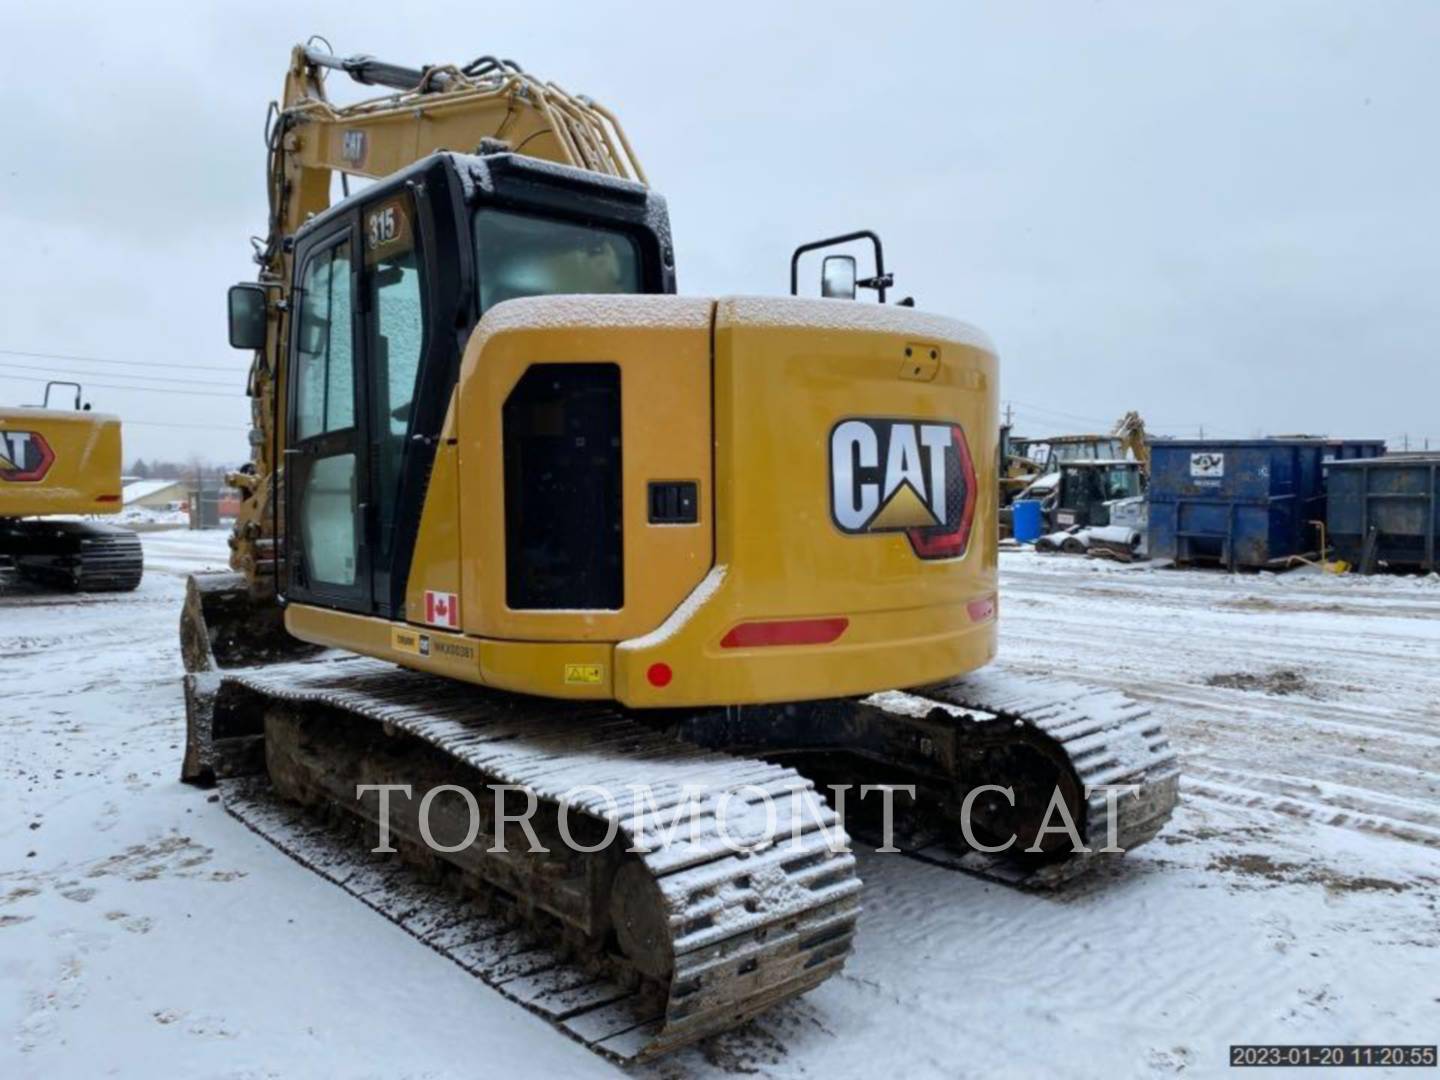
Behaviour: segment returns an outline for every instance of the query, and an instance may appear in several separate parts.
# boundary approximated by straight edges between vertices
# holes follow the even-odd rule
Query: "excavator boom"
[[[271,105],[266,125],[268,228],[256,251],[260,283],[267,291],[265,342],[255,353],[247,386],[252,405],[251,461],[226,479],[242,496],[230,539],[232,574],[197,575],[190,583],[181,634],[187,654],[198,658],[212,649],[236,663],[309,651],[285,635],[275,600],[284,525],[279,496],[285,451],[283,415],[287,392],[283,355],[289,332],[294,237],[303,225],[330,207],[337,175],[346,194],[351,176],[372,179],[388,176],[436,152],[507,148],[527,156],[645,185],[647,177],[616,116],[595,101],[529,75],[515,61],[483,56],[461,67],[447,64],[413,68],[362,56],[342,58],[309,44],[293,48],[280,100]],[[388,87],[395,92],[342,106],[329,99],[325,75],[340,71],[361,85]]]

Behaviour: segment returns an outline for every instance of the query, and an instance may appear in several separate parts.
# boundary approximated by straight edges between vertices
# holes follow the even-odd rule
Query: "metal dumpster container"
[[[1182,563],[1211,562],[1230,568],[1260,567],[1318,548],[1318,536],[1311,522],[1325,519],[1325,470],[1328,463],[1383,452],[1384,442],[1303,437],[1241,440],[1151,440],[1149,557]]]
[[[1374,458],[1384,455],[1386,451],[1386,443],[1382,440],[1326,440],[1326,460],[1345,460]]]
[[[1336,555],[1360,568],[1368,555],[1392,565],[1437,571],[1437,537],[1440,533],[1440,454],[1418,454],[1333,462],[1328,468],[1327,530]],[[1366,540],[1373,532],[1372,552],[1366,552]]]

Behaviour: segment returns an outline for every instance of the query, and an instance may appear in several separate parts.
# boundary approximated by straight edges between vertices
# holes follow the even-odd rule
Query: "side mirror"
[[[857,274],[855,257],[847,255],[825,257],[822,264],[821,287],[821,297],[854,300],[857,292]]]
[[[821,278],[821,295],[826,298],[855,299],[860,288],[876,290],[880,304],[886,302],[887,290],[893,287],[894,275],[885,270],[882,245],[879,236],[869,229],[845,234],[802,244],[793,251],[790,261],[790,296],[799,296],[799,264],[805,254],[867,239],[873,246],[875,261],[875,275],[859,280],[856,271],[856,259],[852,256],[829,256],[824,259]]]
[[[229,343],[233,348],[256,350],[265,347],[267,330],[267,301],[266,290],[261,284],[243,283],[232,286],[228,292]]]

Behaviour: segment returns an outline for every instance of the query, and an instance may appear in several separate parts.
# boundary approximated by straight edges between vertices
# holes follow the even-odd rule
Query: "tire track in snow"
[[[1440,664],[1440,593],[1427,605],[1432,584],[1425,579],[1386,579],[1383,587],[1357,589],[1338,577],[1295,589],[1268,582],[1265,588],[1236,589],[1237,578],[1221,573],[1189,570],[1161,583],[1153,572],[1096,572],[1091,564],[1069,559],[1043,571],[1010,567],[1027,556],[1002,557],[1001,664],[1017,670],[1063,670],[1162,705],[1184,764],[1183,789],[1188,795],[1223,804],[1282,813],[1431,846],[1440,842]],[[1276,670],[1299,671],[1310,693],[1276,695],[1204,684],[1208,676]]]

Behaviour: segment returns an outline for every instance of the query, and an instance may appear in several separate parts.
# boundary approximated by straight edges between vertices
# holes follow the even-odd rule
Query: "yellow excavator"
[[[220,786],[226,809],[275,844],[504,993],[615,1061],[645,1059],[732,1027],[836,974],[852,947],[861,888],[844,829],[870,836],[877,804],[899,791],[893,840],[907,855],[1026,887],[1054,886],[1155,835],[1176,802],[1176,758],[1150,709],[1116,692],[981,670],[997,652],[997,359],[985,336],[959,321],[884,302],[892,282],[878,237],[866,232],[800,246],[791,259],[792,284],[802,256],[858,239],[873,245],[874,273],[861,277],[853,255],[825,256],[819,298],[679,297],[668,217],[613,114],[499,58],[413,69],[297,46],[268,127],[270,227],[258,248],[259,280],[230,291],[230,342],[252,351],[253,463],[234,480],[246,495],[232,541],[232,573],[193,577],[181,621],[188,727],[183,779]],[[781,843],[771,829],[742,851],[723,841],[723,802],[757,810],[779,798]],[[656,838],[655,828],[695,787],[709,793],[688,837]],[[335,70],[388,93],[347,107],[328,99],[323,79]],[[847,806],[827,803],[815,783],[863,785]],[[1056,807],[1087,842],[1081,849],[1047,826]],[[333,177],[371,181],[331,205]],[[616,811],[611,794],[641,787],[647,801]],[[501,791],[529,802],[523,826],[511,817]]]
[[[41,406],[0,408],[0,559],[20,580],[46,588],[77,592],[126,591],[137,588],[143,575],[143,556],[138,536],[128,530],[88,519],[94,515],[113,515],[121,510],[121,426],[118,417],[91,412],[78,383],[50,381]],[[73,393],[73,408],[51,407],[54,392]]]

